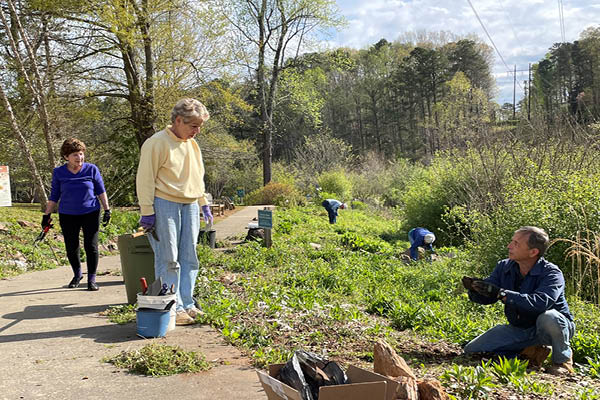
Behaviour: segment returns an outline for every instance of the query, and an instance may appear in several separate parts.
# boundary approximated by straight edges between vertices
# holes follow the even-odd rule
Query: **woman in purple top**
[[[51,215],[58,203],[59,222],[61,227],[65,243],[66,253],[74,273],[74,277],[68,285],[69,289],[78,287],[83,275],[81,270],[79,232],[83,230],[85,252],[87,257],[88,283],[88,290],[97,291],[99,288],[96,282],[96,271],[98,263],[98,240],[100,204],[104,210],[103,219],[103,227],[108,224],[111,214],[102,177],[96,165],[84,162],[85,144],[76,138],[66,139],[61,147],[61,156],[67,163],[53,170],[51,191],[42,220],[42,229],[52,222]]]

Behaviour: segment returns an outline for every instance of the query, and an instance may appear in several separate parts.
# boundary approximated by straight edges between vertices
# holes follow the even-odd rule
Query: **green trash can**
[[[117,245],[119,250],[121,263],[122,274],[126,289],[128,304],[134,304],[137,300],[137,293],[142,292],[140,278],[145,277],[149,286],[155,280],[154,275],[154,253],[146,235],[134,236],[131,234],[125,234],[118,237]]]

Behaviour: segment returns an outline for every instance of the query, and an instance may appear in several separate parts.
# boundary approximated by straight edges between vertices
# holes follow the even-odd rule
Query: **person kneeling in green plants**
[[[335,224],[338,214],[337,209],[347,209],[347,204],[334,199],[327,199],[322,202],[322,206],[327,210],[329,218],[329,224]]]
[[[508,259],[501,260],[488,278],[483,280],[464,276],[462,282],[471,301],[481,304],[493,304],[499,300],[504,303],[504,312],[509,324],[495,326],[471,341],[464,348],[465,353],[490,352],[509,357],[520,355],[528,359],[532,365],[540,366],[547,357],[550,351],[545,345],[552,346],[552,366],[546,371],[556,375],[573,374],[572,350],[569,343],[574,334],[575,328],[574,320],[565,297],[565,281],[561,270],[555,265],[545,260],[543,256],[549,244],[549,238],[545,231],[536,227],[527,226],[516,230],[508,247]]]
[[[430,231],[421,227],[417,227],[410,230],[408,234],[409,241],[410,245],[410,256],[413,261],[417,261],[419,256],[418,250],[419,246],[432,253],[436,253],[433,247],[433,243],[436,239],[434,234]]]

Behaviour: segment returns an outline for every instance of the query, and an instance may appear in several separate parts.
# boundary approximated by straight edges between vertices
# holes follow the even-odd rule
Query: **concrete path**
[[[225,219],[214,224],[214,228],[216,231],[216,239],[221,240],[233,237],[244,235],[247,233],[247,227],[248,223],[257,221],[258,210],[262,210],[266,207],[273,210],[273,206],[247,206],[238,212],[229,216]]]
[[[0,281],[0,394],[0,399],[140,399],[144,400],[187,399],[266,399],[254,369],[248,360],[235,348],[226,344],[218,332],[211,327],[198,325],[177,328],[169,332],[165,338],[146,340],[136,337],[136,323],[121,325],[110,323],[107,318],[99,314],[110,306],[126,303],[127,297],[120,273],[120,256],[100,258],[97,282],[101,289],[96,292],[86,291],[85,277],[80,288],[70,290],[67,285],[73,275],[69,266],[64,266],[53,270],[34,272]],[[151,342],[180,346],[187,350],[201,351],[215,366],[207,372],[153,378],[130,374],[100,360],[126,351],[139,348]],[[262,207],[247,207],[215,225],[218,239],[243,235],[248,222],[257,215],[256,210]]]

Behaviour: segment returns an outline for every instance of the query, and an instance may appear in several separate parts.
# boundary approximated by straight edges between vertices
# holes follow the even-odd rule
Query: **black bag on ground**
[[[325,359],[314,353],[298,350],[280,371],[278,379],[299,392],[303,400],[317,400],[320,386],[338,385],[348,383],[348,379],[345,373],[337,363]]]

